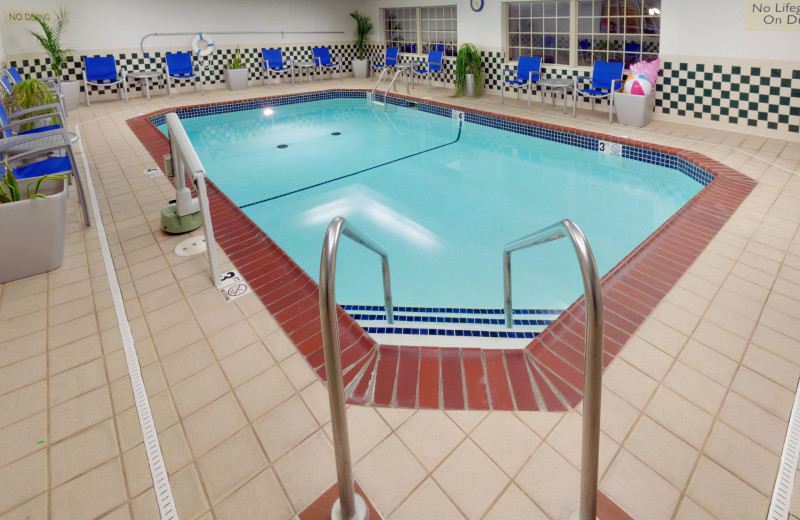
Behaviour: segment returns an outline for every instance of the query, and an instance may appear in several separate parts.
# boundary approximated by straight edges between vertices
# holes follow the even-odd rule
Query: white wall
[[[210,32],[215,43],[224,45],[275,42],[281,43],[325,41],[351,41],[354,24],[348,13],[361,4],[361,0],[164,0],[8,0],[0,0],[0,12],[7,9],[28,10],[55,10],[62,4],[69,8],[72,18],[64,37],[64,45],[77,51],[96,49],[130,49],[139,47],[141,39],[150,32]],[[38,26],[7,24],[3,23],[1,30],[5,55],[27,54],[41,52],[27,30]],[[340,34],[235,35],[213,34],[217,31],[249,31],[344,31]],[[192,36],[148,37],[145,47],[189,46]]]
[[[745,20],[746,2],[739,0],[662,0],[662,20],[661,53],[667,55],[714,57],[800,61],[800,25],[793,31],[745,31]]]

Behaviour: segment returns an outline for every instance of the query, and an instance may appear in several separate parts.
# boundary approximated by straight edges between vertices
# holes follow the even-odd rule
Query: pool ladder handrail
[[[179,216],[183,216],[200,211],[202,215],[202,220],[212,281],[218,289],[221,285],[221,279],[215,241],[205,180],[206,176],[204,168],[176,113],[172,112],[165,115],[165,120],[168,130],[171,158],[170,168],[175,180],[176,192],[176,211]],[[196,188],[197,198],[192,198],[190,190],[186,187],[185,182],[184,172],[188,173]]]
[[[586,317],[585,328],[585,368],[581,474],[580,509],[572,513],[569,520],[595,520],[597,511],[597,495],[599,460],[599,442],[603,359],[604,319],[604,309],[599,275],[591,248],[584,234],[578,225],[566,219],[505,245],[503,252],[503,262],[505,303],[504,307],[506,326],[511,328],[513,324],[511,297],[511,253],[518,250],[547,243],[568,236],[573,242],[580,266],[583,279]]]
[[[335,282],[336,262],[339,238],[343,234],[381,256],[385,301],[388,324],[393,323],[393,314],[388,255],[383,247],[342,217],[336,217],[331,222],[327,230],[323,244],[320,267],[319,287],[320,291],[320,318],[329,400],[339,492],[339,498],[333,507],[332,518],[348,520],[364,520],[366,516],[366,507],[362,497],[355,494],[347,422],[339,339],[337,313],[335,298]]]
[[[386,105],[388,104],[387,99],[391,90],[392,86],[394,86],[397,79],[400,75],[404,73],[404,69],[397,69],[389,85],[384,94],[384,101],[383,103],[375,101],[375,95],[379,85],[381,84],[386,74],[389,70],[389,68],[384,68],[386,69],[382,70],[378,80],[370,95],[370,98],[373,104],[378,104],[384,106],[384,110],[387,110]]]

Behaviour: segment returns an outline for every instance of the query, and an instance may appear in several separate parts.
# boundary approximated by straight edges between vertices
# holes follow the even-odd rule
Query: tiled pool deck
[[[575,119],[509,99],[454,100],[435,87],[430,95],[439,102],[688,150],[703,155],[758,182],[687,269],[652,310],[645,310],[605,372],[601,445],[601,490],[637,519],[765,518],[800,366],[800,180],[785,170],[800,172],[800,144],[660,122],[641,130],[606,123],[602,111],[582,113]],[[79,124],[166,462],[180,518],[292,518],[328,488],[335,478],[325,388],[293,344],[292,309],[268,310],[253,294],[225,305],[209,280],[205,258],[174,256],[173,247],[185,237],[170,237],[159,232],[159,210],[175,193],[165,178],[147,179],[142,172],[156,163],[128,126],[128,119],[164,108],[298,92],[300,87],[257,87],[239,94],[217,89],[202,97],[188,91],[174,96],[98,103],[71,113],[70,124]],[[73,195],[70,200],[67,258],[60,270],[0,286],[0,518],[158,518],[156,503],[95,227],[82,228]],[[355,471],[359,483],[384,518],[564,518],[577,506],[580,438],[580,404],[576,411],[556,412],[414,409],[351,406],[349,412]],[[370,83],[348,79],[303,88],[368,88]],[[798,515],[800,498],[791,510]]]

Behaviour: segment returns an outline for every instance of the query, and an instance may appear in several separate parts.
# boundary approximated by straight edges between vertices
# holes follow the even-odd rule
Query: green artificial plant
[[[468,43],[463,43],[459,49],[456,57],[454,83],[456,88],[456,92],[455,96],[463,96],[467,90],[467,75],[472,73],[475,89],[475,94],[477,98],[482,94],[483,84],[483,77],[482,62],[480,52],[474,44]]]
[[[5,167],[4,173],[0,181],[0,204],[5,203],[16,202],[22,200],[21,193],[19,186],[11,168],[9,167],[7,158],[4,159]],[[28,199],[48,199],[45,195],[38,193],[43,181],[53,179],[66,179],[67,176],[49,175],[40,178],[36,181],[29,183],[26,187],[26,195]],[[35,185],[33,192],[31,194],[31,186]]]
[[[42,32],[38,33],[32,30],[29,31],[31,35],[35,37],[43,49],[50,59],[51,68],[56,78],[61,78],[62,70],[70,54],[74,52],[72,49],[66,49],[62,47],[62,37],[65,27],[70,20],[70,14],[66,7],[62,6],[55,14],[52,23],[49,23],[42,17],[33,13],[32,17],[41,27]]]
[[[241,58],[240,47],[237,45],[233,59],[228,61],[227,67],[229,70],[245,68],[245,64]]]
[[[3,96],[2,103],[5,110],[10,116],[19,111],[35,108],[44,105],[54,104],[58,102],[56,95],[52,92],[48,86],[40,80],[35,78],[27,78],[15,84],[11,93]],[[20,117],[17,119],[25,119],[49,113],[55,113],[56,109],[50,108],[31,112]],[[19,130],[24,131],[33,128],[33,123],[28,123],[21,126]]]
[[[355,45],[356,45],[359,60],[363,59],[365,42],[373,27],[370,17],[360,12],[357,9],[348,14],[355,20],[356,24],[354,32]]]

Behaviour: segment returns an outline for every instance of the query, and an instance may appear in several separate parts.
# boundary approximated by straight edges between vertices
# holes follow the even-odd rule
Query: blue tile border
[[[413,328],[413,329],[385,326],[383,327],[364,327],[365,332],[372,334],[422,335],[427,336],[468,337],[493,338],[506,339],[533,339],[540,333],[534,332],[494,331],[447,329],[419,328]]]

